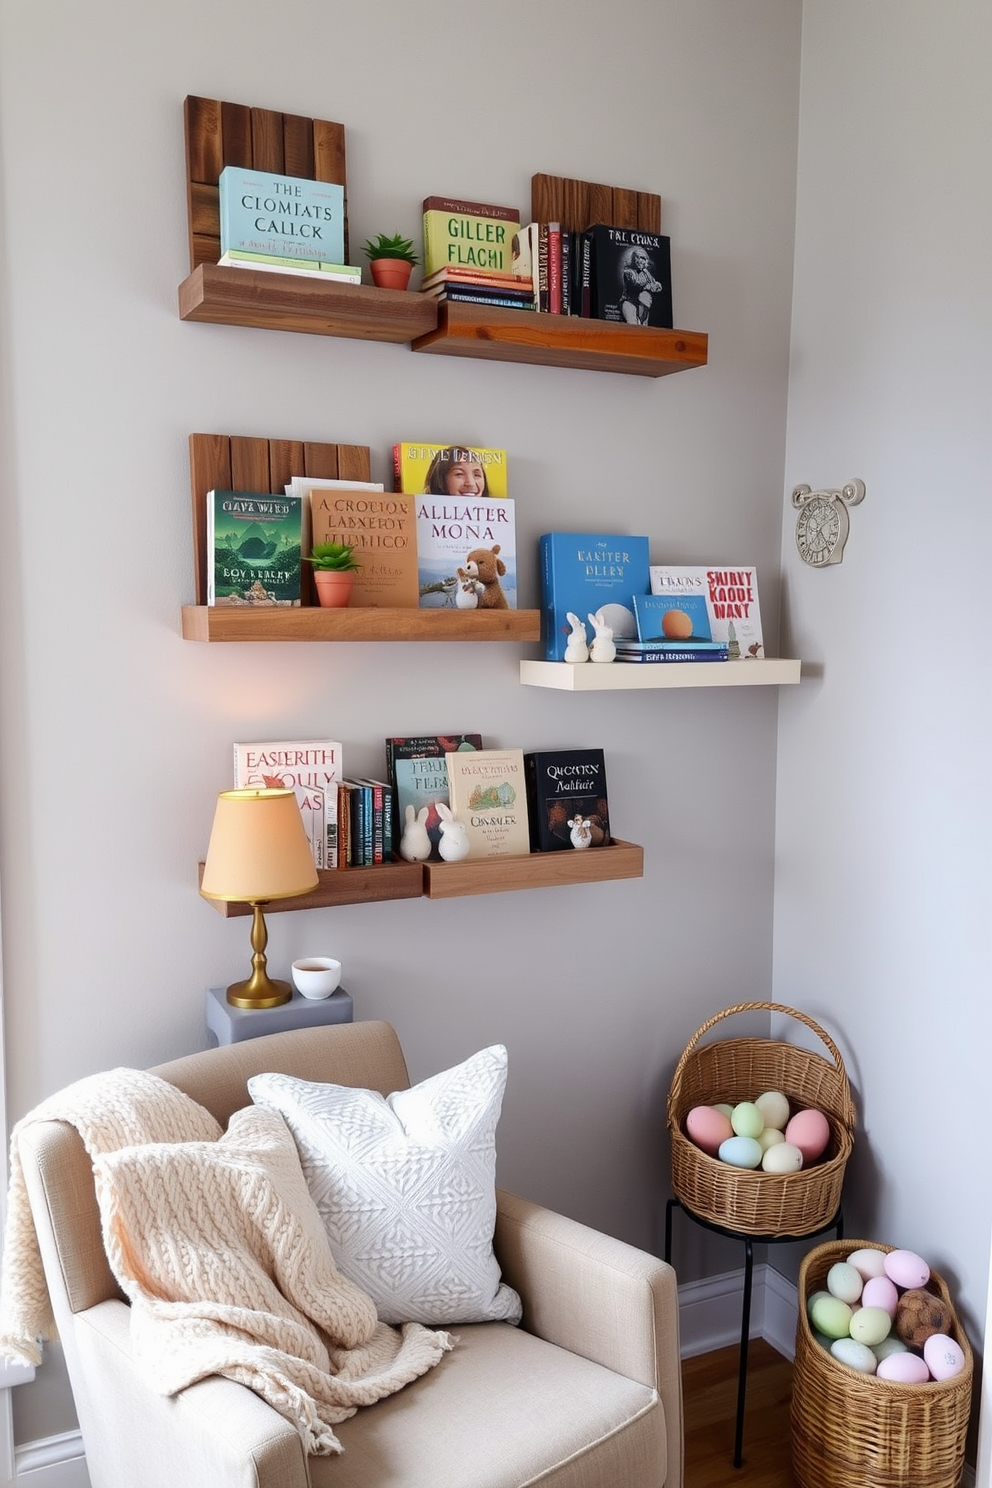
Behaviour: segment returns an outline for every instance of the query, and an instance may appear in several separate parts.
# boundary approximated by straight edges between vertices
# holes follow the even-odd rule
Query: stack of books
[[[652,663],[716,662],[729,660],[728,642],[713,640],[705,596],[697,594],[682,594],[675,596],[648,594],[634,595],[634,608],[637,624],[638,640],[622,639],[616,642],[617,662]]]
[[[599,223],[580,231],[569,231],[556,222],[533,222],[522,228],[520,237],[530,255],[531,270],[536,289],[536,308],[542,312],[608,320],[629,324],[673,328],[670,238],[663,235]]]
[[[535,308],[534,286],[529,257],[523,259],[520,214],[514,208],[432,195],[423,201],[424,243],[424,274],[420,289],[440,301],[452,301],[526,310]]]
[[[361,268],[344,264],[344,188],[336,184],[226,166],[219,176],[221,266],[310,276],[341,284],[361,284]]]

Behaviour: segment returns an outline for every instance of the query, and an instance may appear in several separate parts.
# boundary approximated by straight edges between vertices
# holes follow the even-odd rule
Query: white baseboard
[[[679,1286],[680,1341],[682,1358],[689,1358],[740,1342],[743,1271],[739,1270]],[[16,1477],[0,1488],[90,1488],[81,1439],[77,1431],[26,1445],[15,1452]],[[794,1356],[798,1300],[796,1287],[764,1263],[753,1268],[749,1337],[762,1337],[790,1361]],[[961,1488],[975,1488],[975,1470],[966,1463]]]

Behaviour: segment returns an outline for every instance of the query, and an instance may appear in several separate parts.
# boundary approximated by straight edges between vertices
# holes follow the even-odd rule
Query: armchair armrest
[[[659,1391],[669,1426],[669,1440],[680,1457],[668,1480],[674,1488],[681,1482],[682,1398],[677,1279],[672,1267],[657,1257],[505,1191],[497,1189],[497,1216],[494,1247],[505,1281],[519,1292],[523,1302],[523,1327],[543,1339]]]
[[[143,1488],[174,1488],[178,1484],[209,1484],[211,1488],[309,1488],[310,1480],[300,1433],[257,1394],[237,1382],[213,1375],[168,1398],[147,1387],[133,1363],[129,1330],[129,1307],[120,1301],[106,1301],[75,1315],[74,1348],[86,1379],[87,1392],[115,1403],[113,1411],[88,1411],[85,1399],[77,1398],[88,1463],[94,1483],[140,1483]]]

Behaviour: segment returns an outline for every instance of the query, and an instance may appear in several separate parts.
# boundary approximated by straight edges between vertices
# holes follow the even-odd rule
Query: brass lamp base
[[[252,903],[253,915],[251,942],[253,951],[251,976],[246,980],[232,984],[227,989],[226,998],[231,1005],[244,1009],[264,1009],[281,1005],[291,1000],[293,993],[292,985],[287,981],[270,978],[267,973],[265,950],[267,935],[263,912],[263,902]]]

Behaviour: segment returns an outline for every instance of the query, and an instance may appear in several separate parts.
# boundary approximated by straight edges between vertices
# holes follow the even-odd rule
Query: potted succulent
[[[413,268],[419,261],[411,240],[398,234],[390,236],[380,234],[377,238],[368,240],[363,250],[369,258],[373,282],[380,287],[404,290],[408,287]]]
[[[354,546],[346,543],[330,542],[314,545],[310,555],[303,559],[312,565],[319,604],[323,607],[346,607],[349,603],[355,571],[361,566],[354,553]]]

